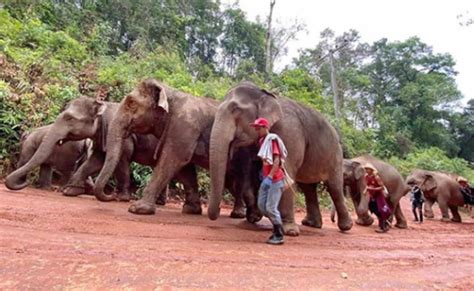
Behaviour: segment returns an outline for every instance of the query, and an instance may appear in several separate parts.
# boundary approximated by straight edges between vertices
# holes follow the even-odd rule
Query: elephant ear
[[[365,176],[365,170],[364,170],[359,162],[352,162],[352,165],[355,179],[358,180]]]
[[[169,106],[168,99],[165,88],[157,81],[153,79],[149,79],[144,82],[144,84],[146,89],[152,99],[155,108],[162,108],[165,112],[169,113]]]
[[[269,91],[263,89],[261,90],[264,94],[260,98],[258,104],[258,117],[262,117],[268,120],[270,125],[270,128],[283,117],[282,109],[280,105],[277,100],[277,96]]]
[[[423,185],[424,191],[430,191],[436,188],[437,187],[437,183],[433,175],[426,173],[425,176],[425,180]]]

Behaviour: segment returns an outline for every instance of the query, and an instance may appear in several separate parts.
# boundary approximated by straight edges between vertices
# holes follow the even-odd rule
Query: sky
[[[359,31],[363,41],[371,43],[382,38],[386,38],[390,41],[402,41],[412,36],[418,36],[424,42],[433,47],[434,53],[450,53],[456,61],[455,69],[458,73],[456,80],[459,88],[464,95],[463,104],[474,97],[474,24],[468,27],[459,25],[458,15],[463,14],[474,19],[474,0],[338,0],[327,0],[323,1],[311,0],[276,0],[273,19],[281,21],[283,24],[292,22],[296,18],[307,25],[307,33],[301,33],[298,40],[291,41],[288,55],[280,60],[276,67],[281,68],[290,63],[293,57],[297,57],[298,49],[309,48],[314,48],[318,42],[320,32],[328,27],[335,31],[337,35],[352,29]],[[264,21],[269,12],[269,6],[270,0],[239,0],[239,6],[247,15],[250,20],[255,20],[258,15]],[[221,0],[224,5],[236,2],[235,0]]]

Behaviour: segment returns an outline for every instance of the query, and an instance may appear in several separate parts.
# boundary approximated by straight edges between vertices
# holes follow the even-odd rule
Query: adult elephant
[[[53,154],[41,164],[37,184],[39,188],[48,189],[51,187],[52,183],[53,172],[59,174],[60,178],[58,183],[61,187],[68,182],[76,168],[86,159],[88,146],[91,142],[88,140],[83,140],[79,141],[73,141],[55,145],[53,149]],[[29,132],[25,132],[21,135],[20,142],[20,151],[19,160],[17,164],[17,168],[20,168],[30,160],[38,149],[44,137],[50,129],[52,125],[47,125],[33,129]],[[22,180],[26,180],[26,174],[22,179]]]
[[[104,169],[97,180],[94,191],[96,195],[106,196],[102,191],[107,173],[119,162],[122,151],[122,140],[132,133],[147,134],[152,134],[160,140],[155,152],[157,160],[151,179],[145,188],[143,197],[130,206],[129,211],[136,214],[154,214],[156,209],[155,202],[155,193],[162,191],[175,175],[181,174],[187,177],[189,186],[186,195],[187,199],[183,208],[183,213],[198,214],[202,213],[195,165],[205,168],[209,168],[209,138],[218,102],[209,98],[197,97],[174,89],[165,85],[154,79],[146,79],[138,84],[121,102],[115,117],[111,123],[107,139],[108,143],[107,154]],[[227,179],[228,187],[236,199],[243,196],[247,205],[247,219],[251,221],[258,220],[259,214],[250,188],[251,182],[242,190],[243,195],[237,194],[232,184],[232,173],[228,172]],[[243,206],[237,202],[238,208],[233,210],[233,216],[242,216]],[[247,181],[245,175],[249,170],[238,170],[241,181]],[[246,153],[236,161],[241,167],[246,159]]]
[[[406,183],[410,186],[418,185],[421,189],[425,197],[425,216],[429,218],[435,218],[431,207],[435,201],[437,202],[442,214],[442,221],[450,221],[449,210],[451,210],[452,216],[451,222],[461,222],[461,217],[458,211],[458,207],[464,205],[464,199],[457,181],[450,174],[432,171],[418,169],[414,169],[406,179]]]
[[[7,176],[6,185],[9,189],[19,190],[27,186],[27,182],[23,178],[29,171],[45,162],[53,155],[56,145],[72,141],[91,139],[93,143],[92,152],[85,162],[77,169],[64,189],[63,194],[67,196],[76,196],[86,192],[87,178],[99,171],[102,167],[105,156],[106,138],[109,124],[118,108],[118,103],[100,101],[84,96],[82,96],[71,101],[59,115],[42,140],[36,152],[28,162]],[[120,163],[115,172],[115,176],[120,200],[128,201],[130,197],[130,164],[132,160],[146,164],[151,162],[142,156],[142,152],[153,152],[159,140],[152,136],[137,135],[126,140]],[[138,150],[134,151],[135,145]]]
[[[352,222],[344,202],[343,192],[342,151],[336,131],[320,113],[285,97],[278,96],[261,89],[251,82],[242,82],[227,93],[224,101],[219,107],[212,130],[210,145],[210,171],[212,188],[209,205],[208,215],[213,221],[219,217],[224,181],[224,175],[229,155],[229,149],[255,144],[258,139],[256,131],[248,125],[260,116],[269,120],[271,132],[278,134],[284,142],[288,150],[288,155],[285,165],[288,172],[302,188],[305,195],[307,207],[307,214],[302,223],[309,226],[320,227],[322,223],[316,193],[316,183],[324,181],[335,205],[338,216],[338,227],[343,231],[349,230],[352,226]],[[299,235],[299,229],[294,220],[294,197],[292,191],[286,190],[279,205],[285,233],[289,235]]]
[[[344,160],[343,166],[344,176],[344,185],[349,189],[349,193],[354,203],[358,218],[355,223],[367,226],[372,224],[373,220],[368,211],[369,198],[366,192],[365,170],[363,168],[364,164],[371,163],[377,170],[379,175],[387,189],[389,194],[387,201],[393,211],[393,215],[396,219],[395,227],[402,228],[407,228],[407,222],[399,204],[400,199],[408,193],[410,189],[406,184],[402,176],[393,166],[370,155],[363,155],[350,160]],[[333,211],[330,218],[333,220]]]

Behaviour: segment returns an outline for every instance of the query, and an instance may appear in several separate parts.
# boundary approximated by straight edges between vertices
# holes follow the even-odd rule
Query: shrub
[[[401,159],[397,157],[393,157],[388,161],[397,168],[403,176],[407,176],[413,169],[422,169],[436,171],[444,171],[464,176],[470,181],[474,181],[474,169],[470,167],[466,160],[458,158],[451,158],[447,156],[447,154],[440,149],[435,147],[432,147],[427,149],[419,149],[407,155],[405,159]]]

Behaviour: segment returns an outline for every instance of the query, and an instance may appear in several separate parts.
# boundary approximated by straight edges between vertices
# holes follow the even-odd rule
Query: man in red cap
[[[282,140],[275,134],[269,132],[269,122],[264,118],[258,118],[250,126],[254,127],[259,137],[259,143],[260,149],[258,155],[263,161],[263,169],[262,167],[263,179],[259,191],[258,202],[258,206],[264,215],[269,218],[273,225],[273,231],[272,236],[266,242],[270,244],[277,245],[284,243],[282,221],[278,207],[283,193],[285,173],[282,168],[282,161],[287,157],[287,152]]]

